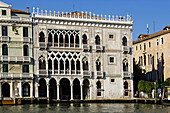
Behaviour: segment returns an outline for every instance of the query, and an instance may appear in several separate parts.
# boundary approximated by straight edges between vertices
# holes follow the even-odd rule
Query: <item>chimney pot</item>
[[[27,7],[27,13],[29,13],[29,7]]]

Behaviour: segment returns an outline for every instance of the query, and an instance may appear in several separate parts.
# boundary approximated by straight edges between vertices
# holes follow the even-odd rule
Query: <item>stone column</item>
[[[0,80],[0,97],[2,97],[2,91],[1,93],[2,89],[2,82]]]
[[[31,82],[30,85],[30,97],[33,97],[33,82]]]
[[[60,92],[59,94],[59,88],[60,84],[57,84],[57,100],[60,100],[59,96]]]
[[[10,96],[12,99],[13,95],[13,81],[11,81],[10,88]]]
[[[81,100],[83,100],[83,84],[80,84],[81,94]]]
[[[39,96],[38,88],[39,84],[37,83],[35,83],[35,97],[38,98]]]
[[[92,85],[89,85],[90,89],[90,99],[92,99]]]
[[[73,84],[70,84],[71,88],[71,100],[73,100]]]
[[[47,86],[47,98],[49,98],[49,84],[45,85]]]
[[[54,75],[54,60],[52,60],[52,75]]]
[[[22,98],[22,81],[20,81],[20,85],[19,89],[20,87],[19,92],[20,98]]]

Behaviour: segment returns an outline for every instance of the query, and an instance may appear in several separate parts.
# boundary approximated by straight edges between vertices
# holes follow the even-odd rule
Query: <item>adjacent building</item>
[[[165,80],[170,77],[170,72],[167,70],[170,70],[169,63],[170,59],[169,57],[170,49],[169,44],[170,46],[170,42],[168,38],[170,37],[170,26],[165,26],[162,30],[153,34],[141,34],[138,36],[138,40],[134,41],[133,42],[133,56],[135,61],[140,64],[141,68],[142,68],[144,73],[147,74],[147,80],[152,81],[157,81],[160,83],[161,83]]]
[[[23,99],[28,98],[65,100],[81,99],[110,99],[133,98],[133,68],[132,45],[132,30],[133,22],[130,16],[124,17],[101,15],[101,16],[85,12],[76,12],[64,13],[39,10],[39,8],[33,8],[32,18],[30,17],[29,8],[27,8],[27,12],[19,10],[13,9],[11,5],[0,2],[0,58],[0,72],[0,97],[22,98]]]
[[[0,2],[0,97],[7,97],[18,98],[33,97],[33,63],[31,58],[33,58],[32,55],[32,22],[29,11],[29,8],[27,8],[27,12],[16,9],[12,9],[12,6],[6,4],[2,2]]]

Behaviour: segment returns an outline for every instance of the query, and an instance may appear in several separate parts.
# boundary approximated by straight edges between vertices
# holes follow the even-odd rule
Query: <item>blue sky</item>
[[[147,33],[147,24],[149,24],[149,32],[150,34],[154,33],[153,26],[153,22],[155,19],[155,32],[162,30],[164,26],[169,25],[170,25],[170,0],[2,0],[2,2],[4,2],[8,4],[13,6],[13,9],[17,9],[24,10],[26,11],[26,7],[29,6],[32,11],[32,7],[39,7],[40,9],[47,10],[58,11],[62,12],[62,11],[66,12],[81,11],[91,11],[92,13],[99,14],[114,15],[125,16],[128,14],[132,15],[132,19],[134,20],[133,33],[133,40],[136,40],[139,34],[143,34]],[[73,10],[73,4],[75,4],[75,10]]]

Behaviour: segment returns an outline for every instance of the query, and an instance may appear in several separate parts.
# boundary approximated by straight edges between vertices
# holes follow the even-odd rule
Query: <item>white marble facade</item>
[[[101,15],[101,16],[90,13],[84,12],[63,13],[57,12],[45,11],[33,8],[32,18],[33,20],[33,38],[34,76],[35,98],[44,98],[61,100],[68,99],[82,99],[112,99],[129,98],[133,98],[133,73],[132,44],[132,30],[133,22],[130,16],[125,17],[111,16]]]

